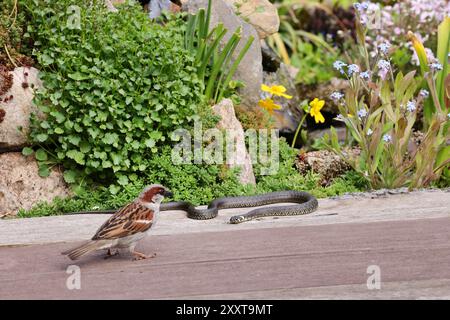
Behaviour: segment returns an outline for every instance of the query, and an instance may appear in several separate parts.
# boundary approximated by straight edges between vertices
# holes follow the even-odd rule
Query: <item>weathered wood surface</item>
[[[146,253],[157,252],[157,258],[134,262],[124,255],[104,260],[100,251],[81,260],[76,264],[81,268],[81,290],[68,290],[66,286],[66,268],[74,263],[58,253],[76,244],[62,243],[0,248],[0,299],[25,298],[101,299],[120,298],[166,299],[171,298],[225,298],[232,299],[255,298],[319,298],[341,299],[347,298],[450,298],[450,218],[438,218],[356,223],[343,223],[239,230],[230,227],[226,231],[199,233],[179,233],[151,236],[137,246]],[[366,283],[369,276],[366,272],[369,265],[378,265],[381,270],[381,290],[368,290]]]
[[[217,219],[202,221],[187,219],[184,212],[178,211],[161,212],[157,227],[153,230],[153,235],[165,235],[203,232],[221,232],[239,230],[249,230],[265,228],[281,228],[295,226],[320,225],[342,223],[358,223],[382,221],[392,221],[429,218],[450,217],[450,192],[442,190],[431,190],[429,191],[418,191],[409,193],[383,196],[369,196],[346,197],[338,199],[319,199],[319,208],[316,212],[303,216],[297,216],[274,218],[266,218],[237,225],[228,224],[229,218],[233,215],[249,211],[249,208],[221,210]],[[8,245],[51,243],[89,239],[107,218],[106,214],[78,216],[59,216],[25,219],[0,220],[0,246]]]

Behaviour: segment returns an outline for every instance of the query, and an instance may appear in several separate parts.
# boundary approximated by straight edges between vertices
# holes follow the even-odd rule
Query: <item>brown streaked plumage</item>
[[[173,195],[164,187],[160,185],[151,185],[143,190],[139,197],[131,203],[125,206],[112,215],[97,231],[90,241],[76,248],[62,253],[68,256],[70,259],[75,260],[83,255],[95,250],[102,249],[108,249],[108,255],[111,255],[111,249],[116,248],[127,248],[132,252],[136,259],[144,259],[150,257],[134,250],[137,242],[145,237],[148,232],[155,224],[159,209],[160,203],[164,197]]]
[[[140,232],[145,232],[150,228],[153,222],[154,211],[135,201],[119,210],[117,213],[112,216],[98,229],[97,233],[93,236],[92,240],[116,239],[128,236]]]

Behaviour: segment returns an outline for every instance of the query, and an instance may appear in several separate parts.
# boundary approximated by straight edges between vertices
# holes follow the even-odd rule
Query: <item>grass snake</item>
[[[279,191],[259,195],[249,196],[225,197],[216,199],[211,202],[206,209],[198,209],[188,201],[180,201],[164,203],[160,204],[160,211],[177,210],[182,210],[186,212],[188,218],[200,220],[212,219],[217,217],[219,209],[254,207],[278,203],[297,203],[292,205],[287,205],[257,208],[247,213],[233,216],[230,219],[230,223],[235,224],[258,218],[270,216],[282,216],[301,215],[310,213],[316,210],[318,206],[318,202],[316,198],[307,192],[299,191]],[[66,213],[67,214],[112,214],[118,210],[103,210],[101,211],[85,211]]]

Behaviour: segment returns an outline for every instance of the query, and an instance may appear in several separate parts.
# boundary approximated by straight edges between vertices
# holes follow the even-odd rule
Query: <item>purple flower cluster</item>
[[[378,75],[384,80],[385,80],[388,72],[389,72],[390,68],[390,62],[386,60],[380,59],[377,64],[378,70],[379,68]]]
[[[340,101],[344,96],[344,94],[340,92],[333,92],[330,96],[331,99],[336,102]]]
[[[416,103],[413,101],[409,101],[408,100],[406,108],[408,110],[406,111],[413,112],[416,110]]]
[[[359,111],[358,109],[357,115],[360,120],[367,116],[368,113],[367,112],[365,109],[360,109]]]
[[[446,0],[403,0],[394,2],[390,5],[380,7],[380,18],[382,22],[382,28],[377,30],[372,36],[369,32],[368,44],[370,48],[370,55],[375,56],[378,50],[383,52],[384,47],[383,43],[391,42],[394,47],[409,49],[413,55],[413,63],[418,64],[418,60],[414,50],[409,42],[405,41],[404,35],[409,31],[414,32],[423,43],[433,39],[436,35],[438,25],[443,21],[446,16],[450,16],[450,1]],[[370,10],[371,5],[365,1],[364,4],[354,5],[360,15],[365,12]],[[431,50],[427,50],[427,54],[429,62],[435,62],[434,57]]]
[[[389,50],[391,46],[390,42],[386,41],[387,42],[384,42],[378,45],[378,48],[383,54],[387,55]]]
[[[337,70],[342,74],[345,74],[345,72],[343,68],[346,66],[347,66],[347,64],[339,60],[338,60],[333,63],[333,67]]]
[[[364,80],[370,80],[371,76],[371,72],[369,71],[365,71],[360,73],[360,78]]]
[[[424,98],[427,98],[429,95],[429,91],[428,91],[425,89],[421,89],[419,93],[420,96]]]
[[[440,63],[433,63],[429,64],[429,66],[432,71],[440,71],[444,68],[443,67]]]
[[[355,64],[352,64],[348,66],[348,75],[351,76],[355,73],[359,73],[360,71],[359,67]]]

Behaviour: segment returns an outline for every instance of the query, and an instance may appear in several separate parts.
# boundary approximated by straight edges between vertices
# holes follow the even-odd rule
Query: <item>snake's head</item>
[[[230,219],[230,223],[233,224],[237,224],[245,221],[245,218],[242,216],[232,216]]]

